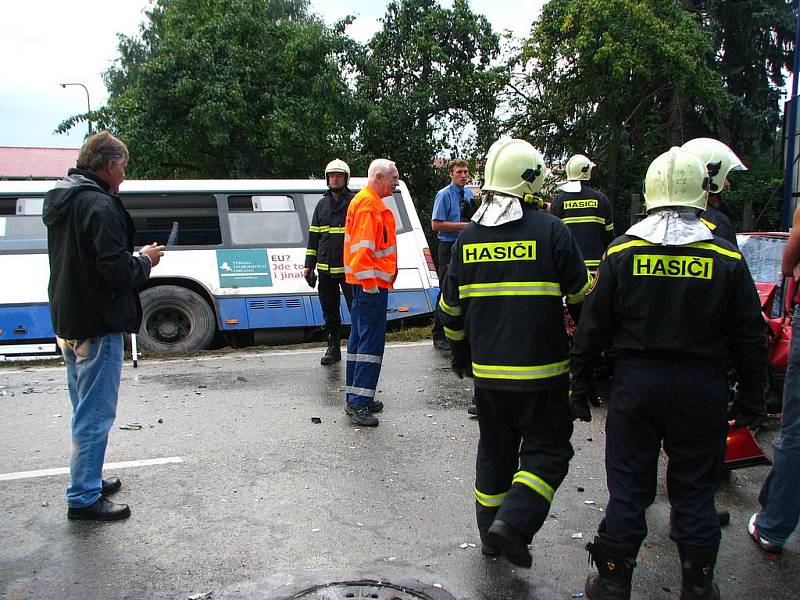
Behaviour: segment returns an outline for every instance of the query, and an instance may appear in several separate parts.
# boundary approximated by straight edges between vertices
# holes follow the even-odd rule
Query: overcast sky
[[[68,135],[53,135],[53,131],[60,122],[72,115],[86,111],[87,99],[83,88],[76,86],[61,88],[60,83],[82,82],[88,88],[91,107],[95,109],[104,104],[107,96],[101,76],[117,56],[117,34],[135,35],[144,17],[144,10],[152,4],[151,0],[12,0],[4,3],[0,23],[0,146],[80,147],[86,131],[85,125],[76,128]],[[311,0],[312,10],[330,24],[349,13],[359,16],[348,30],[349,36],[364,42],[380,27],[377,19],[384,15],[386,2],[378,0]],[[537,18],[544,0],[470,0],[471,10],[488,17],[495,31],[510,30],[519,37],[527,36],[533,21]],[[451,6],[451,0],[440,0],[443,5]]]

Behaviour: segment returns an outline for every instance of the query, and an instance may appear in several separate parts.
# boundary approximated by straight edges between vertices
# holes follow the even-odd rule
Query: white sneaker
[[[754,513],[748,523],[748,531],[751,537],[758,546],[767,553],[778,554],[782,552],[782,548],[783,547],[760,536],[758,532],[758,519],[759,513]]]

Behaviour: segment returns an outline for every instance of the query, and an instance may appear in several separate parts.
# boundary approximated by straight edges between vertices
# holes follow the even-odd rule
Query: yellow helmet
[[[705,210],[707,202],[708,175],[704,164],[698,157],[677,147],[672,147],[669,151],[662,154],[651,163],[646,173],[644,190],[645,204],[647,213],[657,208],[666,207],[681,207]]]
[[[525,140],[511,138],[503,138],[493,143],[487,154],[485,168],[485,181],[482,187],[482,192],[496,192],[523,199],[539,192],[545,178],[549,173],[541,153]]]
[[[591,169],[597,165],[587,157],[581,154],[576,154],[569,159],[566,164],[566,177],[568,181],[590,180],[591,175]]]
[[[326,182],[330,173],[344,173],[346,176],[346,185],[349,181],[350,175],[350,171],[349,167],[347,163],[337,158],[333,160],[328,163],[325,169],[325,174]]]
[[[730,171],[743,171],[748,169],[733,151],[725,144],[713,138],[695,138],[683,144],[680,148],[695,155],[707,166],[709,177],[709,192],[716,193],[721,192],[725,179]]]

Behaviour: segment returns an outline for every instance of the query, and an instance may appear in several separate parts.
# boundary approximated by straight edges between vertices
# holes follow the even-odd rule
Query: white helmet
[[[330,173],[344,173],[346,176],[346,180],[345,185],[347,185],[349,181],[350,175],[350,171],[349,167],[347,163],[337,158],[333,160],[328,163],[325,169],[325,174],[326,182]]]
[[[668,207],[681,207],[705,210],[707,202],[708,175],[704,164],[698,157],[677,147],[672,147],[669,151],[662,154],[651,163],[646,173],[644,190],[645,206],[648,213],[657,208]]]
[[[709,177],[709,191],[716,194],[722,190],[725,179],[730,171],[747,171],[746,167],[735,153],[725,144],[715,139],[709,138],[695,138],[683,144],[680,149],[695,155],[707,166]]]
[[[576,154],[569,159],[566,164],[566,176],[568,181],[572,181],[589,180],[591,176],[591,169],[597,165],[587,157],[581,154]]]
[[[485,166],[485,182],[482,188],[482,192],[497,192],[525,200],[526,196],[531,196],[539,192],[545,179],[549,173],[541,153],[525,140],[511,138],[503,138],[493,143],[487,154]]]

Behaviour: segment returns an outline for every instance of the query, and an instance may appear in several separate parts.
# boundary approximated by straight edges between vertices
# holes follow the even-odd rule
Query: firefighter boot
[[[328,339],[328,345],[325,354],[321,357],[320,362],[323,365],[329,365],[341,361],[340,336],[341,325],[336,325],[327,327]]]
[[[633,545],[614,544],[600,537],[595,537],[594,542],[587,543],[586,547],[590,555],[589,561],[597,566],[598,574],[589,575],[586,580],[585,589],[586,596],[591,600],[630,600],[631,594],[631,579],[636,563],[635,559],[639,549]]]
[[[720,589],[713,581],[717,550],[716,546],[703,548],[678,546],[682,572],[682,587],[680,600],[720,600]]]

